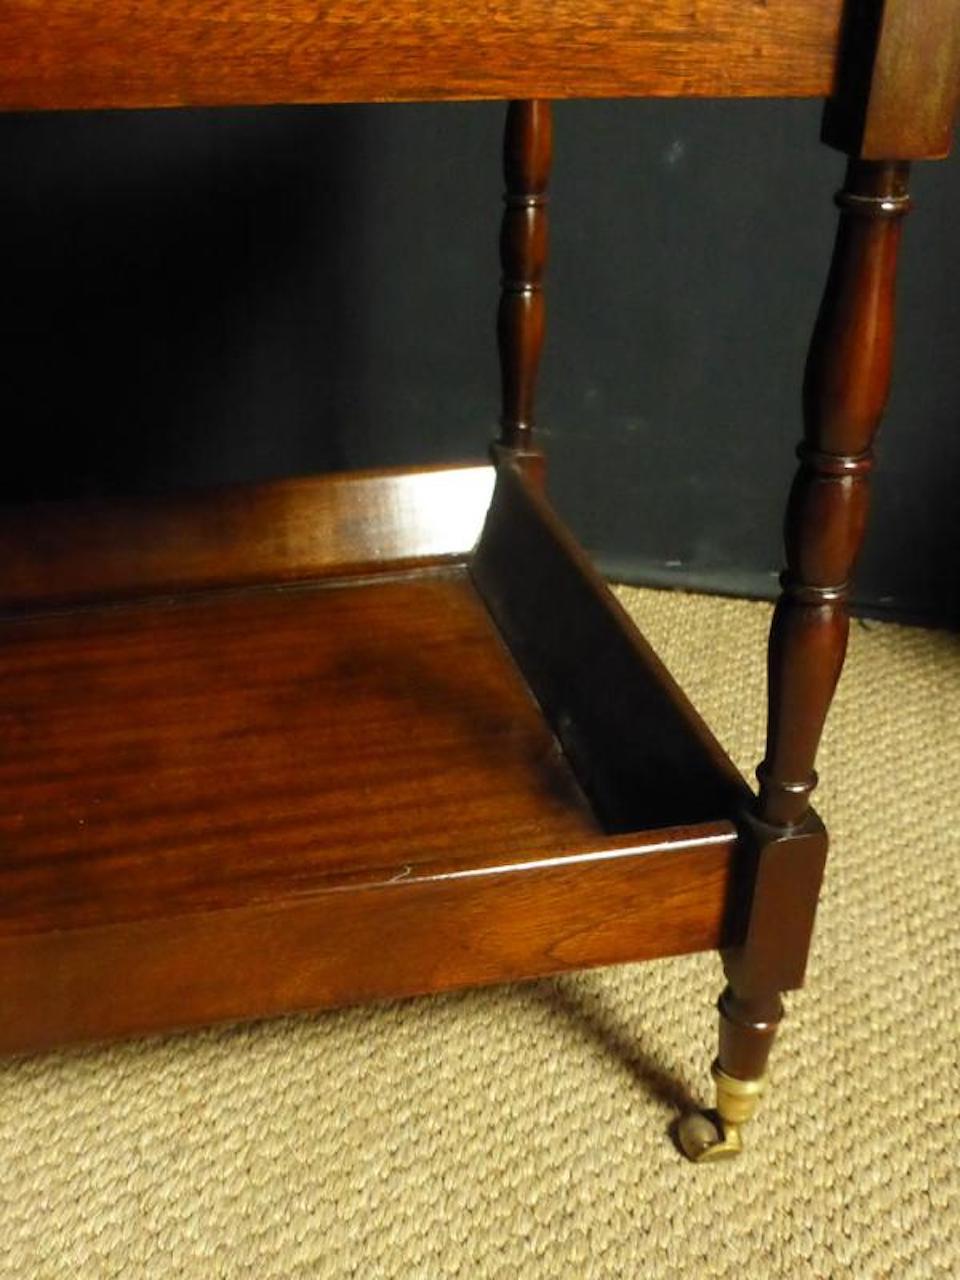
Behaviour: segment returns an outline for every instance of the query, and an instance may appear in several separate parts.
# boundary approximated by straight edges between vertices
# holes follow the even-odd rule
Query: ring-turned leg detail
[[[545,330],[543,279],[547,255],[548,217],[548,186],[552,155],[552,104],[539,100],[520,100],[509,103],[504,136],[505,206],[500,235],[501,293],[497,323],[502,393],[500,435],[494,451],[507,451],[539,472],[543,466],[533,442],[536,385]]]
[[[720,998],[720,1053],[711,1070],[716,1092],[716,1108],[714,1112],[695,1112],[683,1117],[678,1128],[678,1140],[684,1154],[696,1163],[737,1156],[743,1148],[741,1129],[754,1116],[766,1088],[766,1064],[782,1015],[782,1004],[777,996],[772,1001],[740,1000],[729,986]]]
[[[768,657],[768,718],[766,755],[758,770],[760,789],[755,809],[741,824],[751,881],[745,919],[737,922],[742,942],[723,956],[730,985],[721,1000],[721,1050],[714,1072],[717,1089],[717,1119],[702,1115],[686,1117],[679,1130],[680,1145],[691,1159],[704,1160],[737,1154],[741,1147],[740,1126],[753,1114],[762,1093],[766,1059],[781,1016],[780,993],[802,985],[826,848],[826,834],[810,807],[819,741],[844,660],[848,629],[847,602],[850,576],[864,536],[874,435],[886,403],[892,358],[895,276],[902,218],[910,208],[907,164],[853,159],[838,201],[840,220],[831,267],[808,358],[804,389],[805,436],[799,450],[800,466],[790,494],[785,527],[787,566],[771,629]]]

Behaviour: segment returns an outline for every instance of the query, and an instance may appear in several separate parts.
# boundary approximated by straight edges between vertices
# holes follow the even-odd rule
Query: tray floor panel
[[[236,592],[11,619],[0,624],[0,933],[21,933],[236,906],[366,873],[380,881],[422,860],[544,852],[603,833],[538,708],[463,568],[349,585]]]

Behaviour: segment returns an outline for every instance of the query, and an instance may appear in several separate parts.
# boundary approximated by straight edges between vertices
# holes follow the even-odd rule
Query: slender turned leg
[[[504,138],[505,207],[500,240],[502,275],[498,322],[498,337],[502,391],[502,409],[497,453],[507,452],[539,472],[542,463],[532,444],[536,382],[544,336],[545,308],[542,285],[547,249],[547,193],[552,151],[551,103],[537,100],[522,100],[509,103]]]
[[[742,945],[723,956],[729,985],[720,1002],[720,1053],[714,1068],[718,1098],[718,1124],[699,1116],[686,1117],[679,1136],[684,1149],[693,1159],[713,1159],[740,1150],[739,1126],[752,1116],[762,1092],[766,1062],[782,1011],[779,993],[802,984],[826,847],[825,832],[810,808],[816,750],[844,659],[848,632],[848,580],[862,541],[866,517],[872,440],[886,401],[891,369],[895,273],[902,217],[909,209],[908,164],[852,160],[837,202],[841,214],[833,260],[808,359],[804,390],[805,438],[799,449],[800,465],[789,499],[785,535],[787,566],[771,629],[768,668],[768,732],[765,758],[758,769],[760,790],[755,812],[743,822],[755,879]]]

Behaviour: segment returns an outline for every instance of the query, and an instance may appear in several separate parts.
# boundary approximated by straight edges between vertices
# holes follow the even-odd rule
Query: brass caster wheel
[[[692,1162],[706,1162],[737,1156],[742,1150],[741,1126],[753,1116],[764,1090],[766,1080],[741,1080],[725,1073],[718,1063],[714,1063],[712,1071],[717,1093],[717,1111],[709,1113],[701,1112],[688,1114],[681,1121],[676,1134],[682,1151]]]
[[[694,1112],[683,1117],[678,1127],[677,1138],[683,1154],[693,1162],[698,1163],[731,1158],[742,1152],[742,1140],[738,1126],[725,1126],[716,1113]]]

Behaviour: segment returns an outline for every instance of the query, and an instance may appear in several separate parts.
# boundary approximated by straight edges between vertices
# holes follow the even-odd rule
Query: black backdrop
[[[0,119],[3,343],[7,450],[0,478],[1,497],[147,492],[335,468],[482,456],[497,416],[493,320],[496,304],[502,106],[450,105],[8,116]],[[836,222],[831,200],[845,162],[818,142],[820,105],[808,102],[606,102],[557,105],[548,335],[540,404],[554,500],[606,572],[621,579],[762,595],[774,592],[780,559],[779,525],[800,429],[798,386]],[[919,166],[904,248],[895,388],[881,441],[872,526],[858,577],[857,600],[870,611],[946,622],[960,615],[955,557],[960,526],[960,290],[960,157],[953,163]]]

